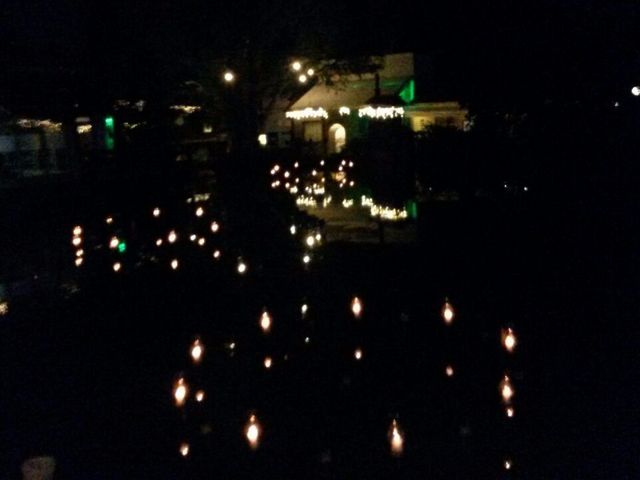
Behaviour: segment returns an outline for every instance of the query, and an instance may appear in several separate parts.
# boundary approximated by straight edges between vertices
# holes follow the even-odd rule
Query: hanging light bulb
[[[190,449],[190,447],[188,443],[184,442],[180,444],[179,450],[180,454],[184,457],[187,457],[189,453]]]
[[[112,249],[116,249],[118,246],[120,242],[117,236],[112,236],[109,243],[109,248]]]
[[[403,451],[404,438],[399,428],[396,420],[394,419],[390,427],[389,432],[390,448],[392,456],[398,456],[402,455]]]
[[[177,259],[173,259],[170,264],[171,268],[174,270],[178,269],[179,263]]]
[[[221,254],[220,250],[215,250],[213,253],[213,258],[217,260],[218,259],[220,258]]]
[[[509,375],[505,375],[499,386],[502,398],[504,403],[508,405],[511,403],[511,400],[515,394],[515,391],[508,376]]]
[[[196,208],[195,213],[196,216],[199,217],[203,216],[204,212],[204,209],[200,206]]]
[[[198,390],[195,395],[195,398],[198,403],[200,403],[204,400],[205,394],[206,393],[202,390]]]
[[[207,240],[203,237],[202,237],[198,239],[198,242],[197,242],[199,246],[204,246],[206,241]]]
[[[356,297],[358,296],[354,297],[351,303],[351,308],[353,315],[358,319],[361,315],[363,310],[363,306],[362,303],[358,297]]]
[[[199,339],[196,339],[193,343],[190,352],[191,356],[193,359],[194,363],[199,363],[201,359],[204,352],[204,348],[202,344]]]
[[[512,406],[508,406],[505,411],[507,417],[509,418],[513,418],[515,415],[515,411],[513,407]]]
[[[157,207],[155,208],[154,208],[152,213],[154,217],[159,217],[161,212],[159,208]]]
[[[451,324],[453,320],[455,315],[453,307],[450,302],[446,299],[445,298],[445,302],[442,308],[442,316],[444,320],[447,325]]]
[[[79,257],[75,259],[75,265],[76,267],[80,267],[81,266],[83,262],[83,258],[81,257]]]
[[[512,353],[517,345],[517,340],[516,336],[514,332],[511,328],[507,328],[502,330],[502,343],[507,352]]]
[[[78,236],[77,236],[72,239],[72,244],[77,247],[82,243],[82,238]]]
[[[155,240],[157,241],[155,242],[156,246],[160,247],[162,245],[163,241],[160,237],[159,239]]]
[[[82,233],[82,227],[80,226],[74,226],[73,231],[73,235],[76,236],[80,236]]]
[[[266,369],[270,369],[272,365],[272,358],[270,357],[265,357],[264,362],[264,366]]]
[[[174,243],[177,239],[177,235],[175,231],[173,230],[169,232],[167,239],[169,243]]]
[[[114,272],[118,272],[121,270],[121,266],[122,267],[120,262],[115,262],[112,267]]]
[[[215,221],[213,221],[210,227],[212,232],[214,233],[218,232],[219,228],[220,228],[218,223]]]
[[[251,448],[255,450],[259,444],[259,440],[261,433],[261,429],[256,417],[254,414],[252,414],[245,428],[245,435],[248,441]]]
[[[178,407],[182,406],[185,402],[188,394],[188,387],[183,377],[181,377],[177,382],[174,387],[174,396],[175,402]]]
[[[266,310],[264,310],[260,318],[260,325],[264,333],[268,333],[270,330],[272,324],[272,320],[269,314]]]

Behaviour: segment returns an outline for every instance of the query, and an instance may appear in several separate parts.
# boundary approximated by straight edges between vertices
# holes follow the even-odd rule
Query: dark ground
[[[10,314],[0,319],[2,374],[2,453],[7,478],[14,478],[24,455],[51,452],[59,461],[56,478],[418,478],[501,478],[504,457],[514,459],[513,478],[636,478],[640,473],[637,362],[638,237],[631,208],[618,200],[580,203],[533,197],[528,203],[429,206],[421,211],[420,242],[410,247],[329,243],[306,272],[299,261],[301,251],[281,225],[283,236],[269,239],[240,220],[243,210],[216,197],[208,210],[223,221],[220,241],[224,259],[214,264],[209,243],[205,252],[185,240],[177,250],[183,264],[177,273],[167,269],[168,253],[160,254],[160,263],[134,267],[136,253],[153,227],[143,218],[157,202],[151,193],[97,195],[95,188],[82,192],[10,198],[3,203],[2,264],[6,273],[58,271],[51,283],[76,281],[81,290],[67,299],[28,286],[10,305]],[[107,212],[124,213],[137,221],[138,238],[130,244],[122,274],[114,275],[102,253],[87,253],[87,264],[78,271],[72,269],[71,228],[76,222],[95,232]],[[202,385],[208,395],[203,405],[190,402],[182,412],[172,404],[172,384],[182,371],[194,390]],[[508,370],[516,388],[514,420],[504,418],[497,383]],[[397,460],[388,454],[387,429],[395,415],[406,434],[405,455]],[[249,451],[241,431],[253,410],[265,429],[258,451]],[[163,190],[159,203],[179,221],[192,214],[178,205],[183,193]],[[500,349],[499,332],[503,326],[514,326],[521,343],[511,357]],[[197,334],[207,347],[203,363],[193,368],[187,350]],[[452,299],[457,315],[453,326],[446,328],[438,315],[445,295]],[[265,337],[257,326],[263,306],[274,315],[273,333]],[[364,299],[363,319],[354,322],[348,307],[354,294]],[[234,273],[235,256],[245,254],[251,269],[245,278]],[[178,445],[186,439],[191,443],[191,456],[185,460],[178,455]],[[443,373],[446,363],[454,364],[457,374],[450,380]],[[261,367],[266,353],[275,359],[271,371]],[[362,362],[352,359],[355,346],[365,349]],[[310,304],[307,319],[299,318],[303,300]],[[232,357],[225,345],[232,340],[238,344]],[[200,433],[206,423],[211,433]]]

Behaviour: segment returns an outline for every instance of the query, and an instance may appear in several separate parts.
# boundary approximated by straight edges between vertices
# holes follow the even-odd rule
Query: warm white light
[[[109,216],[110,217],[106,217],[105,222],[108,224],[112,224],[113,222],[113,217]]]
[[[154,208],[152,213],[154,217],[159,217],[161,212],[160,213],[160,209],[156,207],[157,208]]]
[[[179,264],[178,260],[177,259],[173,259],[170,264],[172,269],[175,270],[178,268]]]
[[[515,414],[514,408],[510,406],[506,408],[506,414],[508,418],[513,418]]]
[[[184,457],[188,456],[190,449],[189,443],[183,442],[180,446],[179,450],[181,455]]]
[[[76,236],[80,236],[82,234],[82,230],[81,226],[75,226],[73,229],[73,235]]]
[[[504,462],[504,466],[505,470],[510,470],[512,467],[512,461],[510,459],[506,459]]]
[[[634,86],[633,88],[632,86],[631,93],[635,96],[640,96],[640,87],[638,86]]]
[[[235,77],[235,75],[230,71],[226,71],[223,76],[225,82],[230,83],[234,81]]]
[[[157,239],[155,243],[158,247],[162,245],[163,241],[160,237],[159,239]]]
[[[308,306],[307,304],[303,304],[301,307],[301,311],[302,315],[304,315],[306,314],[308,310]]]
[[[365,116],[376,119],[383,119],[400,117],[404,117],[404,108],[400,107],[374,107],[368,106],[359,109],[359,117],[363,117]]]
[[[294,164],[294,168],[296,168],[296,170],[299,166],[299,162],[295,162]]]
[[[119,243],[119,239],[115,236],[113,236],[110,240],[109,244],[109,248],[111,249],[115,249],[118,247]]]
[[[263,133],[258,135],[258,143],[262,146],[267,146],[268,142],[268,140],[267,135]]]
[[[215,221],[213,221],[210,227],[212,232],[214,233],[218,232],[220,227],[218,223]]]
[[[176,406],[181,406],[185,403],[188,392],[188,387],[185,382],[184,378],[180,378],[175,385],[174,390],[174,397]]]
[[[304,74],[300,74],[298,78],[299,82],[304,84],[305,83],[307,82],[307,76]]]
[[[170,231],[167,238],[169,243],[174,243],[177,239],[177,235],[174,230]]]
[[[9,303],[5,301],[1,302],[0,303],[0,316],[3,316],[8,314],[9,310]]]
[[[315,72],[313,68],[309,68],[306,73],[308,74],[306,75],[310,77],[312,76],[316,73]]]
[[[204,213],[204,209],[202,207],[198,207],[195,212],[195,214],[197,217],[201,217]]]
[[[354,297],[351,303],[351,308],[353,315],[357,318],[361,316],[363,310],[363,306],[361,301],[358,297]]]
[[[310,337],[306,336],[308,337],[305,337],[305,340],[304,340],[307,345],[310,341]]]
[[[511,328],[507,328],[502,331],[502,343],[505,349],[509,352],[513,352],[517,344],[517,340],[515,334]]]
[[[363,355],[363,352],[361,348],[356,348],[356,350],[354,352],[354,356],[356,360],[361,360]]]
[[[199,403],[203,401],[205,396],[205,392],[202,390],[198,390],[195,395],[195,398],[198,403]]]
[[[82,257],[84,253],[84,250],[82,249],[77,249],[75,253],[76,257]]]
[[[390,440],[390,446],[391,452],[393,456],[398,456],[402,455],[403,449],[404,438],[398,427],[396,420],[394,419],[391,425],[389,434]]]
[[[325,162],[326,161],[322,160],[320,162],[320,166],[324,166]]]
[[[311,258],[309,254],[304,254],[302,260],[304,264],[309,264],[311,260]]]
[[[452,377],[454,374],[454,370],[452,366],[451,365],[447,365],[445,371],[445,372],[448,377]]]
[[[451,324],[454,318],[454,313],[453,306],[448,302],[450,301],[446,300],[442,308],[441,314],[446,324]]]
[[[515,394],[515,390],[511,384],[510,379],[506,374],[500,384],[500,390],[503,401],[506,404],[510,404],[511,400]]]
[[[302,66],[300,62],[299,61],[295,61],[291,64],[291,68],[296,72],[301,70]]]
[[[349,166],[351,168],[353,168],[354,164],[353,161],[349,161],[348,167]]]
[[[214,260],[215,259],[219,259],[221,255],[221,254],[220,250],[215,250],[213,253]]]
[[[266,357],[264,360],[264,366],[266,369],[270,369],[272,365],[272,358],[270,357]]]
[[[204,237],[202,237],[198,239],[198,245],[200,246],[204,246],[206,241]]]
[[[351,111],[351,110],[349,107],[343,106],[339,108],[339,115],[343,116],[346,115],[350,115]]]
[[[289,230],[291,234],[291,235],[295,235],[296,234],[296,230],[297,230],[295,225],[291,225]]]
[[[309,247],[313,247],[315,243],[315,239],[313,235],[312,236],[311,234],[306,237],[305,242]]]
[[[119,272],[121,270],[121,266],[120,262],[117,262],[113,264],[113,268],[112,266],[114,272]]]
[[[75,259],[75,265],[76,267],[80,267],[81,266],[83,262],[83,258],[81,257]]]
[[[259,439],[261,432],[260,426],[257,420],[255,415],[251,415],[249,420],[245,428],[245,435],[248,441],[251,448],[256,449],[259,443]]]
[[[261,314],[260,321],[260,325],[264,333],[268,333],[270,330],[272,322],[272,320],[268,312],[266,310]]]
[[[243,274],[246,273],[248,267],[247,266],[245,262],[241,260],[240,259],[237,265],[237,271],[239,274]]]
[[[197,237],[196,234],[191,234],[189,238],[191,242],[197,241],[196,240]]]
[[[326,120],[328,117],[328,112],[322,108],[314,109],[310,107],[301,110],[289,111],[285,113],[286,118],[290,118],[295,120],[325,118]]]
[[[204,348],[199,339],[196,339],[192,345],[190,353],[193,360],[196,364],[200,362],[201,359],[204,352]]]
[[[72,239],[72,244],[77,247],[78,246],[82,243],[82,238],[78,236]]]

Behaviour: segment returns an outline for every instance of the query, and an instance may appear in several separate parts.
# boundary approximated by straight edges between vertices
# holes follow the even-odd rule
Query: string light
[[[261,433],[261,429],[256,417],[254,414],[252,414],[245,428],[245,435],[251,448],[255,450],[259,445],[259,440]]]
[[[301,306],[301,314],[304,315],[307,313],[308,309],[308,305],[306,303]]]
[[[84,250],[82,249],[77,249],[75,253],[76,257],[82,257],[84,253]]]
[[[449,302],[448,299],[445,299],[445,302],[442,308],[441,314],[444,321],[447,325],[451,324],[453,320],[455,315],[453,307]]]
[[[169,243],[173,243],[177,240],[177,236],[176,232],[172,230],[172,231],[169,232],[167,239]]]
[[[162,245],[163,241],[160,237],[159,239],[155,240],[157,241],[155,242],[156,246],[160,247]]]
[[[238,259],[237,270],[238,273],[242,275],[245,274],[248,268],[246,263],[241,259]]]
[[[219,224],[215,221],[213,221],[210,226],[211,230],[213,233],[217,233],[219,230]]]
[[[206,241],[207,240],[203,237],[202,237],[198,239],[198,242],[197,242],[199,246],[204,246]]]
[[[122,267],[120,262],[115,262],[112,267],[114,272],[118,272],[121,270],[121,266]]]
[[[74,236],[78,236],[82,235],[83,231],[81,226],[74,226],[73,230],[72,232]]]
[[[72,239],[72,244],[77,247],[82,243],[82,238],[78,236],[77,236]]]
[[[311,260],[311,256],[308,254],[304,254],[302,260],[304,264],[309,264]]]
[[[195,398],[198,403],[200,403],[204,400],[205,396],[205,392],[202,390],[198,390],[195,395]]]
[[[178,407],[182,406],[185,402],[188,394],[188,387],[183,377],[179,378],[174,387],[174,394],[173,394],[175,402]]]
[[[297,61],[295,61],[291,64],[291,68],[295,71],[300,71],[302,67],[301,62]]]
[[[270,357],[265,357],[264,362],[264,366],[266,369],[270,369],[272,365],[272,358]]]
[[[107,218],[106,216],[105,222],[110,225],[111,224],[113,223],[113,217],[109,216]]]
[[[223,76],[223,78],[226,83],[230,83],[234,81],[235,80],[235,76],[233,72],[229,71],[226,71]]]
[[[361,315],[363,310],[363,306],[361,301],[357,296],[355,297],[354,297],[351,303],[351,308],[353,315],[358,319]]]
[[[171,268],[174,270],[178,269],[179,263],[177,259],[173,259],[170,264]]]
[[[154,208],[152,213],[154,217],[159,217],[161,212],[159,208],[155,207],[157,208]]]
[[[307,76],[311,77],[312,76],[316,73],[315,72],[313,68],[308,68],[306,74],[307,72]]]
[[[291,225],[289,229],[289,230],[291,234],[291,235],[295,235],[296,233],[296,225]]]
[[[389,433],[390,446],[391,454],[394,456],[401,456],[403,452],[404,439],[402,434],[399,428],[396,420],[394,419],[392,422]]]
[[[0,302],[0,316],[4,316],[8,314],[9,310],[9,303],[6,301],[2,301],[4,302]]]
[[[196,241],[197,237],[196,234],[191,234],[189,238],[190,241],[192,242]]]
[[[339,109],[339,115],[341,116],[350,115],[351,111],[351,110],[349,107],[345,106],[341,106]]]
[[[195,214],[197,217],[201,217],[204,213],[204,209],[201,207],[197,207]]]
[[[215,250],[213,253],[213,258],[217,260],[218,259],[220,258],[221,254],[220,250]]]
[[[190,353],[194,363],[198,364],[201,360],[202,356],[204,352],[204,348],[199,339],[196,339],[192,345]]]
[[[363,356],[363,352],[361,348],[356,348],[354,352],[354,358],[359,361],[360,360],[361,360]]]
[[[515,414],[515,411],[513,407],[512,406],[508,406],[505,411],[507,417],[509,418],[513,418]]]
[[[445,372],[448,377],[452,377],[454,374],[454,370],[452,366],[451,365],[447,365],[445,371]]]
[[[328,119],[328,112],[321,107],[316,109],[310,107],[300,110],[288,111],[285,113],[285,117],[295,120],[312,119],[323,118]]]
[[[508,458],[504,460],[504,466],[505,470],[511,470],[513,464],[511,459]]]
[[[114,236],[110,238],[109,247],[111,249],[116,249],[120,243],[118,237]]]
[[[360,108],[358,112],[360,118],[366,116],[375,119],[384,119],[400,117],[404,117],[404,108],[400,107],[379,107],[365,106],[367,107]]]
[[[299,82],[304,84],[305,83],[306,83],[308,78],[307,75],[304,74],[300,74],[298,78]]]
[[[75,259],[75,265],[76,267],[80,267],[83,263],[83,258],[81,257]]]
[[[305,242],[309,247],[313,247],[315,243],[315,239],[313,235],[312,236],[311,234],[306,237]]]

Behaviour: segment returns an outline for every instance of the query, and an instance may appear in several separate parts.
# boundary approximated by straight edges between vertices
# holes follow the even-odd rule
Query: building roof
[[[316,108],[321,107],[327,110],[336,110],[343,106],[354,108],[369,104],[376,95],[376,83],[374,74],[367,73],[360,75],[354,74],[342,77],[332,78],[332,85],[322,82],[315,85],[291,106],[289,110],[302,110],[306,108]],[[387,98],[397,96],[400,91],[413,76],[414,72],[413,57],[412,53],[386,55],[382,58],[383,68],[379,71],[381,96]]]

